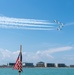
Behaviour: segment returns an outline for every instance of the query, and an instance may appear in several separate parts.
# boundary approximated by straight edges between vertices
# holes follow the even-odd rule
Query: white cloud
[[[64,47],[60,47],[48,50],[49,51],[45,51],[48,53],[52,53],[65,51],[72,50],[74,48],[70,46],[66,46]]]
[[[45,61],[50,60],[55,58],[52,56],[52,53],[60,52],[65,51],[72,50],[74,48],[70,46],[65,46],[67,47],[63,47],[55,48],[51,49],[42,51],[43,50],[39,51],[32,53],[34,52],[23,52],[23,62],[35,62],[33,63],[40,61]],[[0,64],[4,63],[15,62],[19,53],[19,51],[15,51],[13,52],[9,50],[5,49],[0,49]]]
[[[10,62],[15,61],[15,59],[16,59],[19,52],[20,51],[13,52],[6,49],[1,49],[0,47],[0,64],[6,64]]]

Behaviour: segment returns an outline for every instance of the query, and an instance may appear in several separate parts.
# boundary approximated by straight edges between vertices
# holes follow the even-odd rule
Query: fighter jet
[[[62,28],[64,25],[62,22],[61,24]]]
[[[62,29],[58,28],[56,29],[60,31]]]
[[[60,22],[56,20],[54,20],[55,23],[60,24]]]
[[[62,30],[62,28],[64,25],[64,24],[56,20],[54,20],[55,23],[59,25],[60,26],[56,29],[58,30]]]
[[[57,21],[58,20],[54,20],[55,24]]]
[[[62,31],[62,27],[60,26],[56,29],[60,31],[61,29]]]

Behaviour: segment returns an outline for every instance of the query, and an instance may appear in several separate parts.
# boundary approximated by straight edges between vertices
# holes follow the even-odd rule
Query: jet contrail
[[[56,30],[53,28],[43,28],[31,27],[26,27],[18,26],[8,25],[10,26],[4,25],[0,25],[0,28],[5,28],[9,29],[7,28],[11,29],[10,28],[15,29],[19,29],[32,30]]]
[[[20,23],[25,24],[23,23],[28,24],[43,24],[41,25],[46,24],[54,24],[52,23],[51,23],[45,20],[41,20],[31,19],[27,19],[15,18],[4,17],[0,17],[0,21],[3,22],[4,21],[5,22],[16,23]]]
[[[33,19],[29,19],[15,18],[8,17],[2,16],[4,17],[0,16],[0,28],[12,28],[23,29],[36,30],[53,30],[54,26],[51,26],[55,24],[53,23],[48,22],[50,21],[44,20],[39,20]]]
[[[20,23],[16,22],[18,23],[12,22],[6,22],[8,21],[4,22],[5,21],[0,21],[0,24],[3,25],[7,25],[20,26],[28,26],[41,27],[52,27],[54,26],[43,25],[39,25],[35,24],[37,25],[34,24],[30,24],[26,23],[22,24],[24,23]]]
[[[74,22],[65,24],[66,26],[73,25],[74,25]]]

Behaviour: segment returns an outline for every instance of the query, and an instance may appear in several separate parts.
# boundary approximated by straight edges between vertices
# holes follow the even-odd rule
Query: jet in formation
[[[59,25],[57,29],[57,30],[61,31],[59,30],[62,30],[62,28],[64,25],[64,24],[56,20],[54,20],[55,23]]]

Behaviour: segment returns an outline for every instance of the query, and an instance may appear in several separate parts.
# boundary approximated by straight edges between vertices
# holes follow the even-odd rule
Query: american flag
[[[14,64],[14,69],[17,69],[20,73],[22,70],[22,53],[20,49],[20,52],[16,61],[15,66]]]

